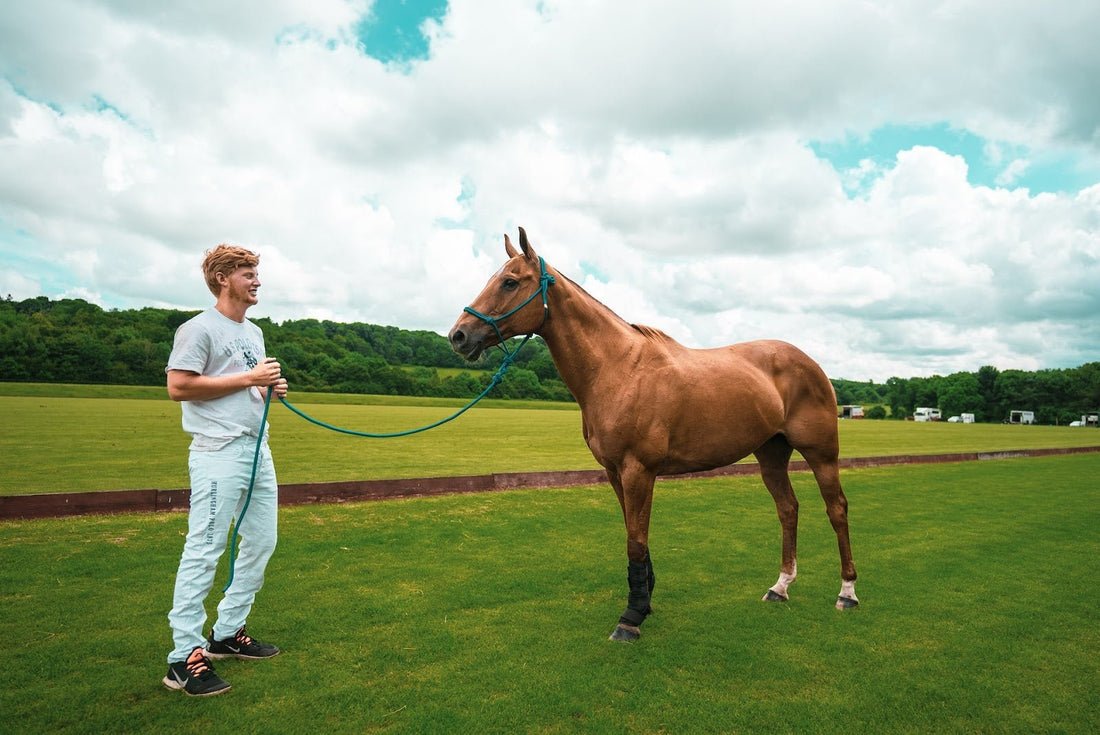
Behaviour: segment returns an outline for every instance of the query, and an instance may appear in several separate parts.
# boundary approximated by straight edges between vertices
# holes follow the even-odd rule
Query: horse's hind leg
[[[796,559],[797,543],[798,503],[789,478],[788,467],[793,448],[782,434],[777,434],[754,453],[759,463],[763,482],[774,500],[782,531],[782,545],[781,568],[779,579],[763,597],[763,601],[784,602],[788,599],[787,589],[797,576],[797,563]]]
[[[841,566],[842,587],[836,603],[837,609],[846,609],[856,607],[859,603],[854,590],[854,586],[857,575],[853,559],[849,535],[848,512],[848,504],[840,483],[838,459],[834,453],[824,457],[811,450],[801,450],[814,474],[826,506],[826,511],[837,537]]]

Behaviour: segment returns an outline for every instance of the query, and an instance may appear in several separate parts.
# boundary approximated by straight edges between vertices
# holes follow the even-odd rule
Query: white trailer
[[[917,407],[913,415],[913,419],[920,422],[935,421],[941,421],[941,413],[939,408],[923,407]]]
[[[1008,423],[1013,424],[1030,425],[1035,423],[1034,412],[1022,410],[1011,410]]]
[[[1081,420],[1072,422],[1068,425],[1075,427],[1095,427],[1100,426],[1100,415],[1096,414],[1086,414],[1081,416]]]

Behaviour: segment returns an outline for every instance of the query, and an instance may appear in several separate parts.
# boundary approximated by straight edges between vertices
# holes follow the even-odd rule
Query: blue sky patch
[[[858,170],[864,161],[870,161],[869,176],[844,176],[846,189],[852,196],[864,194],[873,183],[874,173],[893,168],[898,153],[919,146],[934,147],[950,155],[963,157],[968,167],[968,180],[973,185],[994,188],[1026,188],[1033,194],[1044,192],[1074,193],[1100,181],[1100,170],[1090,170],[1080,165],[1070,152],[1039,152],[1020,145],[988,140],[970,132],[940,123],[926,126],[888,125],[877,129],[865,137],[850,136],[838,141],[811,141],[809,145],[817,157],[830,162],[839,173],[844,174]]]
[[[446,0],[376,0],[357,28],[357,35],[364,53],[385,63],[404,63],[429,58],[429,40],[421,33],[420,26],[427,19],[443,20],[449,5]]]
[[[0,260],[5,270],[9,268],[17,274],[33,274],[26,277],[39,284],[41,293],[54,297],[70,288],[72,277],[65,267],[53,262],[31,234],[22,229],[14,228],[0,218]],[[7,297],[7,293],[0,293],[0,298]]]

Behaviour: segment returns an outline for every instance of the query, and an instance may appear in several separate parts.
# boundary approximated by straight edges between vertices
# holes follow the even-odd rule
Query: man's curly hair
[[[221,287],[216,278],[216,274],[220,273],[228,276],[240,267],[256,267],[259,262],[259,256],[251,251],[237,246],[232,246],[223,243],[205,253],[205,257],[202,264],[202,269],[206,283],[209,289],[215,296],[219,296]]]

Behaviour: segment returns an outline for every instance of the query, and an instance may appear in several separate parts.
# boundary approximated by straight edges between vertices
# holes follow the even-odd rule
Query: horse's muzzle
[[[448,337],[453,351],[468,361],[474,361],[478,359],[485,348],[485,335],[473,335],[469,329],[456,324],[449,333]]]

